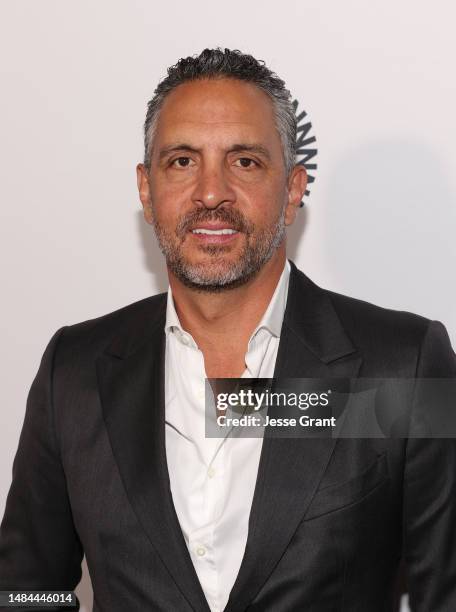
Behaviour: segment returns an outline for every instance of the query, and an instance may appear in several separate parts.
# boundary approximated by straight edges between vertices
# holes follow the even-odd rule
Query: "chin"
[[[182,262],[183,265],[178,266],[173,269],[174,273],[184,285],[198,291],[215,293],[234,289],[245,284],[257,274],[258,270],[255,268],[242,266],[240,260],[233,262],[222,262],[218,264],[211,262],[198,263]]]
[[[216,274],[215,270],[229,270],[240,265],[242,256],[239,252],[235,253],[231,250],[225,249],[220,249],[220,247],[215,247],[214,250],[209,250],[211,247],[205,247],[205,249],[199,251],[194,255],[190,257],[185,257],[183,260],[185,267],[194,269],[202,272],[209,269],[214,270],[214,274]]]

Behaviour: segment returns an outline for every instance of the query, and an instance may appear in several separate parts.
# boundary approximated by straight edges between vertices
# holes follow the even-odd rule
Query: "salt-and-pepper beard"
[[[167,266],[182,283],[191,289],[208,292],[218,292],[241,286],[253,278],[270,259],[285,237],[285,207],[283,207],[277,220],[268,227],[256,232],[254,224],[248,221],[239,211],[221,208],[214,211],[203,209],[197,210],[181,218],[172,236],[157,220],[154,213],[153,222],[155,231],[160,248],[165,257]],[[216,222],[227,223],[234,229],[245,234],[246,238],[244,246],[237,260],[229,265],[224,259],[223,255],[229,248],[222,245],[207,245],[203,247],[205,253],[211,255],[210,263],[193,264],[185,259],[181,246],[190,228],[194,228],[205,222]]]

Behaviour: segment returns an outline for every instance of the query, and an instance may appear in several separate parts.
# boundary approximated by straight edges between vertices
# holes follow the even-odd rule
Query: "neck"
[[[183,328],[190,333],[202,350],[216,346],[241,346],[246,342],[261,319],[271,299],[284,268],[286,257],[284,245],[281,245],[274,255],[263,267],[256,276],[240,287],[214,293],[194,290],[187,287],[168,269],[168,275],[177,314]]]

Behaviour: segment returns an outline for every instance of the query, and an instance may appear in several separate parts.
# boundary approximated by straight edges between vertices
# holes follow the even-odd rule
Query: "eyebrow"
[[[227,149],[227,153],[236,152],[249,152],[258,154],[269,160],[271,159],[270,152],[264,146],[257,144],[238,143],[233,145]],[[162,148],[159,154],[159,159],[161,160],[174,152],[180,151],[184,151],[192,153],[201,153],[201,149],[196,148],[186,143],[178,143]]]

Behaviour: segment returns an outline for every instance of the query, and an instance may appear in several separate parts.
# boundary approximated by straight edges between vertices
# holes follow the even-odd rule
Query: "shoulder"
[[[363,355],[366,367],[377,375],[384,376],[413,376],[425,369],[428,376],[435,375],[440,377],[442,369],[438,364],[444,364],[445,371],[453,370],[455,361],[447,331],[442,323],[408,311],[391,309],[360,299],[319,287],[302,272],[296,268],[304,294],[304,287],[312,294],[321,296],[315,302],[319,304],[329,303],[346,335],[359,353]]]
[[[456,360],[446,328],[442,323],[411,312],[384,308],[374,304],[330,291],[326,291],[343,326],[355,345],[367,356],[375,357],[376,362],[382,364],[381,368],[388,374],[392,366],[395,376],[424,376],[429,377],[452,376],[456,375]]]
[[[87,357],[88,354],[100,353],[117,341],[123,344],[127,343],[133,346],[159,325],[164,325],[166,310],[166,303],[167,293],[165,292],[132,303],[98,317],[68,325],[60,330],[59,345],[59,354],[69,354],[74,358],[78,355]]]
[[[355,338],[368,336],[372,338],[381,338],[385,341],[390,338],[414,341],[421,338],[425,335],[431,321],[430,319],[418,314],[406,311],[387,308],[370,302],[331,291],[326,289],[322,289],[330,300],[345,329]]]
[[[408,311],[391,309],[321,287],[314,282],[291,261],[292,268],[291,279],[292,290],[300,300],[303,310],[314,309],[320,309],[330,304],[330,309],[335,311],[340,322],[354,342],[357,338],[368,337],[373,338],[380,335],[382,338],[397,337],[398,332],[404,340],[408,338],[415,339],[423,336],[430,322],[428,318]]]

